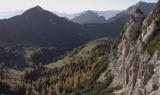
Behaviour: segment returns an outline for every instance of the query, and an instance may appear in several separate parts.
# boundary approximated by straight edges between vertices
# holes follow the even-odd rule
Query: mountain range
[[[0,23],[0,39],[1,45],[8,44],[19,44],[23,46],[32,46],[36,47],[43,46],[52,46],[58,49],[59,52],[64,52],[73,48],[85,42],[99,38],[110,36],[114,37],[118,35],[123,28],[124,23],[129,19],[129,14],[126,15],[127,12],[130,13],[132,12],[130,11],[138,7],[144,6],[149,6],[149,8],[144,8],[142,7],[142,11],[146,12],[147,15],[155,4],[149,3],[139,2],[139,3],[129,8],[125,11],[120,13],[120,17],[119,14],[109,20],[105,21],[109,23],[101,24],[94,24],[94,22],[90,24],[81,25],[74,23],[71,21],[65,18],[61,17],[59,17],[51,12],[47,11],[43,9],[39,6],[37,6],[26,11],[21,15],[16,16],[8,19],[1,20]],[[104,23],[105,18],[97,15],[96,13],[91,11],[87,11],[90,15],[94,17],[99,17]],[[117,28],[112,28],[112,26],[114,26]],[[90,20],[93,21],[93,19]],[[118,20],[117,18],[118,15]]]
[[[17,10],[15,11],[1,12],[0,13],[0,19],[3,19],[10,18],[21,14],[25,11],[23,10]],[[98,13],[99,16],[104,16],[106,20],[107,19],[108,19],[114,16],[120,12],[122,11],[119,10],[111,10],[107,11],[92,11]],[[61,17],[64,17],[68,19],[73,19],[73,18],[82,14],[86,12],[86,11],[81,12],[77,13],[65,13],[54,11],[50,11],[53,13]]]
[[[151,3],[140,2],[117,15],[104,24],[103,23],[99,24],[77,24],[63,17],[60,17],[48,11],[43,9],[39,6],[34,7],[24,12],[20,15],[7,19],[0,20],[0,94],[5,95],[159,95],[160,91],[160,40],[160,0],[159,0],[157,4]],[[105,36],[111,36],[109,37],[103,37]]]
[[[80,16],[82,14],[86,13],[87,11],[91,11],[96,13],[100,16],[104,16],[106,20],[107,19],[108,19],[114,16],[120,12],[122,11],[120,10],[115,10],[101,11],[100,11],[89,10],[85,11],[77,13],[72,14],[66,13],[52,12],[54,13],[61,17],[65,17],[69,19],[72,19],[76,17],[76,16]]]

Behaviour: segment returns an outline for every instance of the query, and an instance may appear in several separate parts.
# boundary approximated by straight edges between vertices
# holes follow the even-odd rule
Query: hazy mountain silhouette
[[[121,12],[120,10],[110,10],[106,11],[92,11],[95,12],[100,16],[106,17],[105,18],[106,20],[112,17]],[[84,11],[77,13],[70,14],[68,13],[63,13],[54,11],[53,13],[54,13],[59,16],[61,17],[65,17],[69,19],[73,19],[74,17],[79,16],[82,14],[86,13],[88,11]]]
[[[118,10],[109,10],[107,11],[94,11],[97,12],[99,16],[104,16],[106,20],[107,20],[112,17],[113,17],[122,11]]]
[[[73,22],[81,24],[85,24],[96,23],[105,23],[106,21],[104,17],[103,16],[99,16],[96,12],[90,11],[86,11],[86,12],[81,14],[80,16],[76,16],[76,17],[72,19]]]

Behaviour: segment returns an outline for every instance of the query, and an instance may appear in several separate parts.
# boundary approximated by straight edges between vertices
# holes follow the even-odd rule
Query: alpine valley
[[[66,14],[65,13],[51,12],[40,7],[41,6],[36,6],[25,11],[24,12],[12,13],[8,18],[0,20],[0,95],[160,95],[160,18],[160,0],[156,3],[152,3],[142,2],[141,1],[125,10],[119,11],[94,11],[88,10],[84,12],[72,15]]]

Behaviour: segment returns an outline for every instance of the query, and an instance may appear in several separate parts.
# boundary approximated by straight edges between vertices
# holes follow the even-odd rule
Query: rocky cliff
[[[143,12],[139,9],[137,8],[134,14],[129,22],[125,24],[124,31],[119,38],[117,44],[112,49],[110,56],[110,66],[108,67],[106,72],[111,71],[111,72],[114,77],[112,84],[112,86],[120,86],[123,88],[119,91],[115,91],[115,95],[160,95],[160,43],[160,1],[159,1],[150,14],[146,17],[144,16]],[[102,80],[105,74],[101,74],[103,75],[99,78],[101,82]]]

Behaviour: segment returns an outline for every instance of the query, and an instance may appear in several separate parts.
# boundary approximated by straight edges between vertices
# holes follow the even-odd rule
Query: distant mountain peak
[[[31,9],[41,10],[45,10],[40,6],[38,5],[34,7]]]
[[[85,15],[92,16],[90,15],[94,16],[98,16],[98,14],[96,12],[89,10],[85,12],[81,15]]]
[[[59,17],[51,12],[44,9],[39,6],[35,6],[35,7],[29,9],[25,11],[22,15],[27,19],[31,18],[36,19],[38,19],[43,18],[41,19],[48,18],[53,18],[54,16],[54,19],[59,19]]]
[[[28,9],[28,11],[44,11],[44,9],[38,5],[32,8]]]
[[[80,15],[75,17],[75,18],[72,19],[73,22],[81,24],[85,24],[96,23],[105,23],[106,19],[102,16],[99,16],[98,13],[90,10],[87,11]]]
[[[96,14],[96,12],[89,10],[88,10],[84,13],[87,14]]]
[[[44,9],[37,5],[38,6],[36,6],[25,11],[23,14],[30,14],[37,13],[41,13],[45,11]]]

